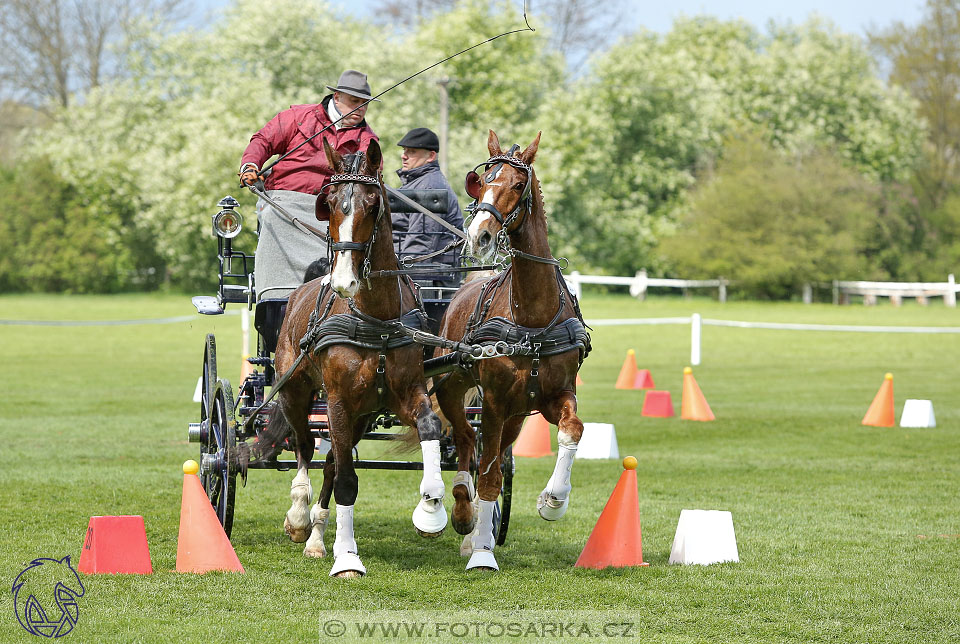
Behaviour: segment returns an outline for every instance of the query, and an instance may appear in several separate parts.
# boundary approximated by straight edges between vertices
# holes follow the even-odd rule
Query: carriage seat
[[[404,189],[396,190],[420,205],[430,212],[442,215],[448,211],[448,198],[449,194],[446,190],[440,189],[426,189],[420,190]],[[392,213],[412,213],[417,212],[416,210],[402,201],[392,193],[388,193],[388,204]]]
[[[284,318],[288,298],[266,298],[259,301],[256,305],[254,320],[254,326],[262,339],[263,347],[268,353],[275,353],[280,329]]]

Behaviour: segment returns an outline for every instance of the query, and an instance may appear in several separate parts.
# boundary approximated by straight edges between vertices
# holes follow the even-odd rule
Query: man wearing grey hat
[[[295,105],[279,113],[252,137],[242,157],[239,175],[244,185],[251,185],[261,178],[268,196],[295,217],[306,220],[316,217],[321,223],[318,228],[326,230],[329,217],[324,200],[316,198],[333,173],[323,151],[323,138],[342,155],[363,151],[378,137],[364,120],[368,104],[373,98],[366,74],[353,70],[347,70],[342,73],[336,86],[326,86],[332,91],[319,104]],[[301,231],[263,200],[259,200],[257,206],[259,238],[255,259],[255,286],[258,299],[284,297],[303,282],[305,271],[312,262],[327,256],[326,244],[319,238]],[[267,176],[260,176],[260,169],[271,156],[285,154],[331,124],[329,129],[273,166]]]
[[[402,169],[397,172],[404,190],[442,189],[448,191],[448,208],[442,219],[462,230],[463,218],[456,195],[443,175],[436,159],[439,149],[439,140],[436,134],[427,128],[420,127],[411,130],[397,143],[403,150],[401,154]],[[442,249],[458,239],[455,235],[434,220],[418,212],[392,214],[395,245],[398,256],[403,257],[426,255]],[[456,264],[459,256],[458,251],[451,251],[432,261]],[[436,279],[441,281],[444,276],[437,274]]]

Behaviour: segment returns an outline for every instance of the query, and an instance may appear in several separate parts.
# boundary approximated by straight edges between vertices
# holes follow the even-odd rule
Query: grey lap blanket
[[[304,274],[310,263],[327,255],[327,244],[314,235],[302,232],[261,198],[257,205],[257,214],[260,227],[259,239],[255,257],[255,284],[257,299],[286,297],[290,292],[303,283]],[[312,227],[327,232],[328,222],[318,222],[315,217],[316,196],[292,191],[271,190],[266,193],[290,214]]]

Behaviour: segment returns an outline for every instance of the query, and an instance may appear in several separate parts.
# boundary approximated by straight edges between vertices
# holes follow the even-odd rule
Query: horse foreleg
[[[445,489],[441,474],[440,450],[441,424],[439,417],[432,409],[429,398],[422,386],[411,388],[398,413],[401,422],[412,427],[416,427],[422,452],[423,474],[419,488],[420,500],[413,512],[412,519],[415,529],[422,537],[431,538],[440,536],[447,525],[447,516],[443,503]]]
[[[327,453],[323,469],[323,483],[316,503],[311,510],[310,514],[311,526],[311,533],[304,550],[304,555],[312,557],[321,558],[326,555],[326,549],[323,540],[329,517],[329,502],[332,495],[335,472],[335,465],[332,450]]]
[[[358,480],[352,457],[354,427],[344,410],[331,396],[328,402],[328,417],[331,430],[330,434],[336,469],[333,486],[333,491],[336,504],[336,517],[337,529],[333,551],[335,559],[329,576],[344,577],[355,577],[363,575],[367,572],[358,555],[358,550],[354,534],[354,506],[358,493]]]
[[[537,502],[538,511],[543,520],[554,521],[563,517],[568,508],[571,485],[571,472],[577,449],[583,430],[583,424],[576,414],[576,398],[574,392],[564,392],[563,396],[550,404],[545,411],[545,418],[551,422],[555,421],[558,426],[558,453],[554,471],[546,486],[539,496]]]
[[[458,534],[469,535],[477,524],[478,499],[470,470],[471,465],[474,461],[476,440],[475,431],[466,419],[464,392],[462,388],[444,387],[437,391],[438,405],[451,424],[458,457],[458,471],[452,481],[452,494],[455,500],[451,518],[454,529]],[[468,557],[471,553],[471,549],[461,549],[461,554]],[[468,540],[464,540],[465,545],[469,546]]]
[[[280,422],[289,424],[292,430],[297,457],[297,473],[291,484],[291,506],[284,518],[284,532],[289,535],[292,541],[299,543],[307,541],[310,530],[310,504],[312,497],[312,488],[309,476],[309,467],[314,451],[314,444],[307,426],[307,415],[310,402],[310,394],[296,388],[292,380],[291,387],[281,395],[278,406],[271,417],[271,423]]]
[[[504,419],[500,413],[495,412],[488,396],[483,405],[482,450],[478,465],[478,482],[479,510],[476,526],[470,537],[471,554],[466,569],[474,569],[495,571],[500,569],[493,554],[495,542],[493,523],[497,501],[502,487],[502,473],[501,469],[503,444],[501,440],[504,430]],[[462,545],[461,552],[465,549]]]

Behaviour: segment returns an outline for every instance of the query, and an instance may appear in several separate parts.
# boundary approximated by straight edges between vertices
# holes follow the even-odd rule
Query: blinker
[[[480,200],[481,183],[481,179],[478,173],[474,171],[471,171],[467,173],[465,181],[465,189],[467,194],[475,200]]]

